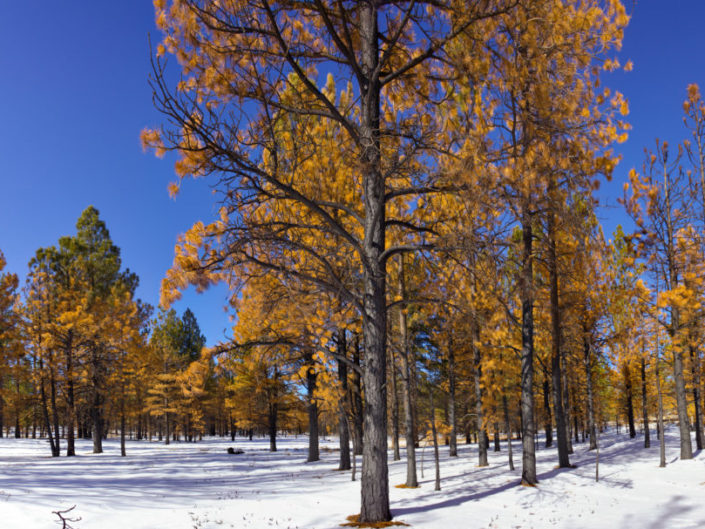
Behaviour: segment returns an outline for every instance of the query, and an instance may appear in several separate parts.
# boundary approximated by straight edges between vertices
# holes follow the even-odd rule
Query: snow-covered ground
[[[77,458],[49,458],[47,441],[0,439],[0,528],[35,529],[62,527],[52,512],[77,505],[71,515],[82,519],[71,524],[75,529],[179,529],[240,528],[319,529],[338,528],[348,515],[359,512],[359,482],[350,482],[350,472],[338,472],[335,440],[322,441],[321,462],[305,464],[307,437],[280,439],[278,452],[269,454],[267,440],[207,440],[196,444],[180,443],[169,445],[128,441],[128,458],[121,458],[117,441],[107,441],[104,454],[92,455],[90,442],[78,441]],[[658,442],[653,438],[651,449],[643,450],[641,435],[632,441],[624,434],[606,434],[601,437],[600,482],[595,484],[594,453],[587,452],[587,444],[578,444],[571,461],[579,466],[571,470],[555,469],[555,449],[540,449],[537,456],[540,484],[537,488],[518,487],[521,463],[520,442],[513,442],[516,470],[511,472],[507,469],[505,443],[500,453],[490,452],[490,467],[476,468],[476,446],[460,445],[460,458],[448,459],[446,446],[441,449],[442,492],[433,491],[432,450],[424,449],[424,477],[418,490],[394,488],[405,481],[405,461],[390,462],[391,503],[394,517],[416,528],[500,529],[557,527],[574,529],[687,528],[705,527],[705,455],[699,452],[693,461],[679,461],[677,433],[672,427],[667,433],[667,468],[658,468]],[[243,455],[227,455],[226,448],[231,446],[245,450]]]

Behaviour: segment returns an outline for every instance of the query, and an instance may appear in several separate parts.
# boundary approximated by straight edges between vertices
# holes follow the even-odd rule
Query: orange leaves
[[[154,150],[156,156],[160,158],[164,156],[166,150],[159,131],[154,129],[148,129],[146,128],[141,131],[140,138],[141,143],[144,150],[150,149]]]

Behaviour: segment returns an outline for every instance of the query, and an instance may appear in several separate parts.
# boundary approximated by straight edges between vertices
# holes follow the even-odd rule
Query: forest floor
[[[267,439],[205,440],[196,444],[183,443],[127,442],[128,457],[120,458],[118,441],[107,440],[104,454],[92,455],[90,442],[78,441],[76,458],[51,458],[47,441],[0,438],[0,527],[12,529],[42,529],[62,526],[53,512],[76,506],[68,516],[82,519],[69,524],[75,529],[201,529],[226,528],[337,529],[347,516],[359,512],[360,482],[350,482],[351,473],[335,471],[338,460],[335,439],[321,440],[321,462],[305,463],[307,437],[279,439],[279,452],[269,453]],[[500,452],[489,452],[489,467],[476,468],[476,445],[460,445],[458,458],[448,458],[448,447],[441,447],[442,490],[435,493],[432,448],[423,449],[423,479],[419,465],[420,489],[401,489],[393,486],[405,482],[405,461],[390,462],[391,507],[395,518],[419,529],[451,528],[520,529],[559,527],[573,529],[688,528],[705,527],[705,453],[697,453],[694,461],[680,461],[676,428],[667,429],[667,468],[659,468],[658,442],[653,438],[651,449],[643,449],[643,436],[630,440],[627,435],[613,432],[601,435],[600,482],[595,484],[595,455],[584,442],[576,444],[571,460],[578,468],[556,469],[556,448],[538,450],[537,465],[540,484],[534,488],[519,486],[521,462],[520,442],[513,442],[516,471],[508,471],[505,442]],[[245,450],[243,455],[230,455],[225,452],[228,446]]]

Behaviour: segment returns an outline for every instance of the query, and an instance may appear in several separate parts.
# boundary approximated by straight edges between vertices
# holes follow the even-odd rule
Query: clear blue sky
[[[174,177],[171,163],[141,152],[139,130],[162,121],[150,102],[148,33],[157,41],[152,4],[147,0],[57,2],[41,0],[33,2],[4,2],[0,24],[0,247],[8,261],[8,268],[24,277],[28,262],[38,247],[55,244],[60,236],[74,233],[74,223],[84,208],[92,204],[100,210],[115,243],[122,248],[123,263],[140,275],[139,297],[156,305],[160,280],[171,263],[175,238],[197,220],[207,221],[215,215],[214,199],[207,181],[187,181],[176,201],[169,198],[165,187]],[[640,0],[636,5],[626,2],[634,17],[626,32],[622,58],[634,60],[633,72],[606,75],[605,84],[623,92],[630,101],[632,130],[628,143],[618,147],[624,157],[611,184],[603,184],[599,196],[614,207],[630,167],[640,167],[645,146],[652,146],[656,136],[675,144],[686,137],[681,124],[681,107],[687,83],[705,84],[705,3],[701,0]],[[221,287],[201,296],[189,291],[176,307],[181,313],[188,305],[194,311],[210,345],[220,341],[230,325],[224,311],[225,291]],[[618,207],[602,210],[603,225],[608,233],[625,218]]]

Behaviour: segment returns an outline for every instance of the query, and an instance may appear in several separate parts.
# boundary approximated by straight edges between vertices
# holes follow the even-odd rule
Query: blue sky
[[[24,276],[28,262],[38,247],[55,244],[60,236],[73,233],[76,219],[89,204],[98,208],[122,254],[124,264],[140,275],[139,297],[156,305],[160,280],[172,261],[175,238],[197,220],[210,220],[215,214],[214,198],[206,181],[186,181],[176,201],[169,198],[165,188],[173,178],[172,164],[141,151],[139,131],[162,121],[151,101],[148,35],[158,42],[151,2],[143,0],[61,2],[38,0],[31,2],[4,2],[0,25],[0,247],[8,261],[8,269]],[[614,206],[630,167],[640,167],[645,146],[652,146],[656,136],[675,144],[685,138],[681,108],[688,82],[705,83],[705,32],[700,28],[705,17],[705,3],[701,0],[643,0],[627,6],[633,13],[621,56],[634,62],[634,71],[604,76],[605,84],[624,93],[630,101],[632,129],[628,143],[617,147],[624,157],[611,184],[604,183],[598,195],[606,204]],[[221,341],[230,325],[224,309],[225,289],[216,288],[201,296],[189,291],[176,306],[179,312],[191,306],[210,344]],[[607,207],[600,213],[607,233],[625,219],[619,207]]]

